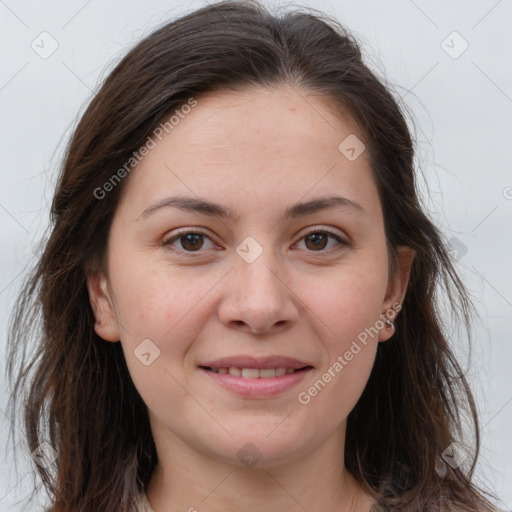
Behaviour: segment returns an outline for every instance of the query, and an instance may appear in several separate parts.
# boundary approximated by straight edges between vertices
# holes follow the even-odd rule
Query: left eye
[[[205,234],[198,232],[183,232],[176,235],[165,241],[164,240],[164,245],[169,245],[174,246],[175,242],[179,242],[181,246],[181,249],[183,249],[187,252],[196,252],[204,246],[204,239],[208,239],[213,245],[213,243],[209,237]]]
[[[301,238],[300,242],[305,241],[306,247],[314,252],[318,252],[322,251],[327,248],[328,242],[328,238],[333,239],[339,243],[334,245],[346,245],[344,241],[337,235],[328,231],[323,231],[320,230],[316,231],[312,231],[308,233],[302,238]],[[329,249],[333,247],[331,246]]]

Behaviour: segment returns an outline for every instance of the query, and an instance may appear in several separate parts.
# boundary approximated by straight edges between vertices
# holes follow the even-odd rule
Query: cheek
[[[312,297],[309,306],[321,321],[317,323],[322,343],[323,353],[321,365],[310,380],[300,389],[302,393],[298,398],[299,403],[309,408],[308,418],[324,418],[324,429],[328,424],[332,429],[344,421],[359,399],[366,385],[372,370],[378,345],[378,333],[380,325],[376,325],[380,313],[381,299],[380,289],[376,289],[367,281],[355,275],[324,287],[322,292]]]
[[[354,347],[350,350],[337,354],[336,359],[321,371],[299,397],[299,402],[309,409],[308,414],[309,418],[322,418],[324,423],[324,429],[327,424],[334,428],[346,419],[359,400],[369,379],[375,358],[375,352],[372,347],[359,344],[359,347]],[[346,357],[350,353],[350,360]]]
[[[183,336],[187,327],[193,327],[197,321],[196,307],[212,285],[210,281],[214,281],[211,277],[202,279],[193,276],[185,270],[177,272],[168,265],[157,264],[149,262],[137,264],[126,262],[112,271],[111,279],[115,292],[116,311],[127,332],[127,339],[145,337],[161,341]]]
[[[217,275],[194,276],[186,270],[178,271],[166,264],[124,260],[120,265],[111,267],[110,277],[115,294],[116,311],[121,327],[121,343],[130,374],[138,391],[150,408],[155,404],[158,396],[157,390],[165,389],[165,396],[178,402],[186,397],[185,389],[177,383],[186,384],[187,376],[184,372],[183,363],[192,344],[199,336],[209,317],[205,309],[208,305],[205,297],[219,279]],[[150,352],[149,360],[153,362],[147,366],[136,356]],[[149,347],[141,352],[140,346]]]
[[[385,261],[375,262],[360,268],[348,265],[336,273],[332,273],[329,280],[322,280],[321,286],[314,287],[311,283],[302,290],[303,295],[309,288],[307,306],[314,314],[310,317],[317,319],[318,335],[322,342],[324,352],[321,367],[312,380],[302,388],[304,401],[310,401],[309,405],[321,416],[329,415],[334,424],[344,419],[355,405],[362,393],[370,375],[374,363],[378,342],[378,332],[382,326],[379,321],[387,276]]]
[[[334,349],[341,350],[367,328],[374,326],[382,310],[382,305],[385,292],[386,274],[379,267],[375,266],[363,272],[347,267],[340,272],[331,274],[328,280],[306,283],[301,293],[303,297],[307,297],[306,305],[321,322],[322,330],[326,333],[330,346]]]
[[[185,286],[185,280],[176,275],[172,280],[164,273],[147,268],[143,273],[131,272],[130,279],[126,278],[122,287],[118,281],[116,300],[118,313],[125,329],[121,331],[121,343],[131,378],[140,395],[150,410],[159,411],[169,401],[180,403],[187,399],[183,385],[187,384],[181,364],[191,343],[201,328],[195,306],[201,297],[201,291],[195,287]]]

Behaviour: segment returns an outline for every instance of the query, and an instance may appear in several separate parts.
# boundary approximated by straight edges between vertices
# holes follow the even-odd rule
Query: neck
[[[264,510],[268,512],[305,512],[368,512],[374,501],[359,485],[345,468],[343,463],[344,447],[338,430],[313,452],[282,464],[274,464],[261,468],[230,464],[195,450],[175,437],[169,438],[168,430],[164,439],[154,432],[159,461],[147,489],[148,499],[154,512],[173,512],[178,511],[199,512],[205,510],[212,512],[254,512]]]

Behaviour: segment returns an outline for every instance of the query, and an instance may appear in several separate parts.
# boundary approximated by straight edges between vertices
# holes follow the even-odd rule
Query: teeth
[[[286,374],[292,374],[297,370],[293,368],[286,368],[282,367],[265,369],[245,368],[229,367],[231,368],[219,368],[217,369],[209,368],[216,373],[223,374],[229,374],[235,376],[246,378],[270,378],[282,376]]]
[[[257,369],[243,368],[241,372],[243,378],[253,378],[251,379],[259,378],[261,372]]]

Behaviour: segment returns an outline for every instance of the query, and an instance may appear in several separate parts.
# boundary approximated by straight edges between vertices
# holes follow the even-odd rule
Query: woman
[[[49,511],[304,510],[355,512],[386,510],[495,510],[471,480],[478,452],[478,422],[471,392],[450,348],[436,296],[444,288],[453,310],[467,327],[472,308],[439,232],[419,205],[414,176],[413,145],[404,116],[392,95],[365,65],[355,40],[333,20],[298,11],[272,17],[258,2],[229,2],[208,6],[161,27],[131,50],[110,74],[79,122],[68,148],[52,206],[52,232],[42,256],[19,301],[12,327],[10,367],[15,384],[12,405],[15,412],[23,389],[29,388],[24,410],[29,445],[52,500]],[[22,349],[38,316],[43,319],[37,352],[30,360]],[[465,413],[473,422],[476,443],[472,455],[461,434]]]

